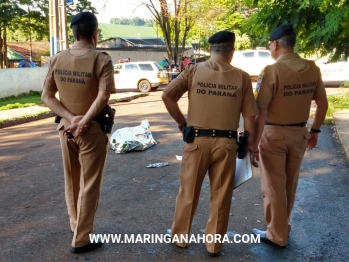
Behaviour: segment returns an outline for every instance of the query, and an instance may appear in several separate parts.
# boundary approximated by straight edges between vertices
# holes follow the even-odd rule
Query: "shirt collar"
[[[296,53],[286,53],[288,54],[283,54],[278,57],[276,61],[285,60],[291,59],[294,58],[300,58],[298,54]]]
[[[82,48],[93,49],[93,50],[97,48],[93,47],[95,46],[91,44],[83,41],[75,41],[72,47],[73,49],[76,48]]]
[[[208,67],[216,71],[228,71],[232,69],[233,67],[232,65],[226,62],[221,60],[218,58],[212,58],[212,57],[207,61],[206,65],[208,65]]]

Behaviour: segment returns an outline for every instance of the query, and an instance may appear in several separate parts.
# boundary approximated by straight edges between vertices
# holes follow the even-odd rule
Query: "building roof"
[[[24,56],[13,50],[9,48],[7,50],[7,56],[8,60],[23,60],[24,58]]]
[[[163,39],[161,38],[128,38],[124,37],[126,38],[122,38],[132,44],[134,46],[165,46],[165,43]]]
[[[133,47],[166,47],[166,45],[165,41],[161,38],[154,38],[150,37],[146,38],[142,38],[124,37],[113,37],[106,39],[98,42],[100,43],[107,42],[113,39],[120,39],[124,41],[124,42],[119,45],[121,46],[113,46],[116,47],[120,47],[124,46]]]

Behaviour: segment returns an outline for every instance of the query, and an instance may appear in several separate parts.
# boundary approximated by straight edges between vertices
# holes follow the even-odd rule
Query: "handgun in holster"
[[[110,107],[108,104],[103,108],[102,112],[97,115],[93,120],[98,121],[96,122],[100,123],[101,130],[108,134],[110,134],[114,123],[115,109]]]
[[[193,127],[192,126],[188,127],[186,124],[182,124],[182,128],[183,140],[184,141],[188,143],[192,143],[194,141],[195,135],[195,131]]]
[[[248,135],[248,131],[241,131],[243,132],[239,132],[238,137],[237,145],[238,144],[237,156],[239,159],[243,159],[245,157],[247,150],[248,143],[247,141]]]

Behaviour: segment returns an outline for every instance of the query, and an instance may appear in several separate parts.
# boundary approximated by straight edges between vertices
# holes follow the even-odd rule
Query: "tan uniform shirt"
[[[266,120],[273,124],[285,125],[306,122],[309,117],[309,112],[312,100],[322,99],[326,99],[326,93],[319,69],[313,61],[304,60],[294,53],[281,55],[274,64],[265,67],[258,80],[256,92],[258,107],[262,109],[268,109]]]
[[[164,93],[177,102],[185,92],[188,91],[189,103],[187,124],[198,128],[205,128],[225,130],[237,130],[241,112],[243,117],[252,116],[256,115],[258,111],[253,94],[252,86],[250,77],[246,72],[232,66],[228,63],[212,58],[209,61],[187,66],[184,71],[165,88]]]
[[[64,107],[72,113],[76,115],[84,115],[88,110],[96,98],[99,91],[105,90],[116,94],[113,71],[114,71],[110,56],[95,50],[94,46],[77,40],[71,48],[60,52],[51,58],[49,62],[49,70],[44,83],[44,89],[51,91],[58,91],[60,100]]]

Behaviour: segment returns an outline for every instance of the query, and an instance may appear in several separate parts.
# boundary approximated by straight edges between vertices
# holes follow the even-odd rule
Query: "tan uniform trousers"
[[[261,186],[264,204],[264,213],[267,224],[267,235],[268,239],[280,246],[287,246],[289,231],[291,230],[290,221],[290,216],[294,203],[296,191],[302,159],[304,155],[307,143],[307,139],[309,139],[310,135],[306,127],[286,127],[266,125],[263,132],[259,146],[259,150],[261,179]]]
[[[62,151],[65,179],[65,195],[68,212],[70,219],[70,225],[74,235],[72,242],[72,247],[80,247],[90,243],[89,235],[93,230],[93,226],[94,216],[97,209],[104,171],[107,149],[107,143],[108,139],[106,133],[101,132],[90,134],[87,133],[80,137],[76,138],[76,142],[68,141],[63,135],[63,130],[60,130],[60,138]]]
[[[177,197],[173,224],[172,225],[172,237],[176,234],[179,240],[182,234],[184,238],[189,235],[193,218],[197,207],[201,188],[207,170],[210,181],[211,206],[209,219],[207,223],[205,234],[210,235],[220,234],[222,239],[226,233],[228,224],[234,182],[236,159],[237,146],[236,139],[204,137],[196,137],[193,143],[184,144],[182,163],[180,173],[180,185],[179,192]],[[220,252],[223,243],[206,243],[206,247],[209,252],[214,253]],[[182,247],[186,247],[188,243],[175,243]]]

